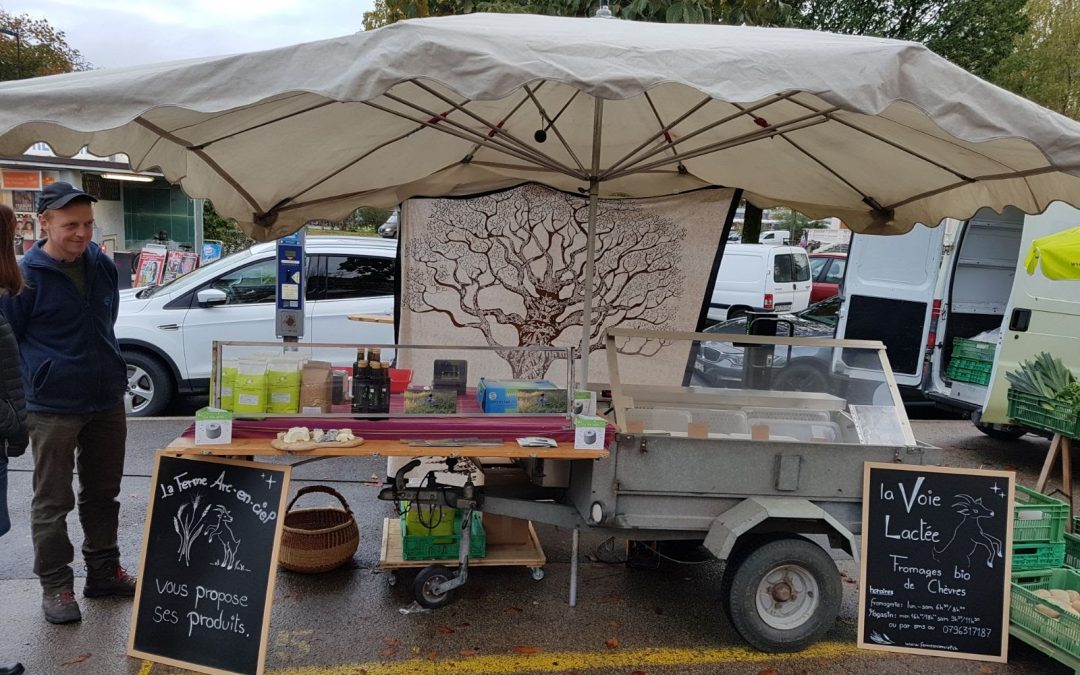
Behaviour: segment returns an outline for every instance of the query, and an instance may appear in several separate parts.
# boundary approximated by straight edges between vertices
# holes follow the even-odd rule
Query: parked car
[[[177,393],[196,394],[209,392],[213,341],[275,341],[276,244],[270,241],[215,262],[165,285],[121,291],[116,333],[129,372],[126,402],[131,416],[152,416],[160,413]],[[366,237],[309,237],[306,243],[304,340],[309,342],[370,343],[393,343],[393,325],[367,324],[348,321],[348,314],[393,315],[397,241]]]
[[[810,266],[807,254],[801,247],[756,244],[728,244],[725,249],[711,297],[708,318],[712,322],[735,318],[749,311],[760,310],[784,312],[801,310],[807,307],[810,301],[811,287]]]
[[[377,232],[381,237],[388,238],[394,238],[398,237],[400,216],[399,212],[396,208],[383,224],[379,226]]]
[[[776,375],[772,383],[773,389],[797,391],[825,391],[829,382],[828,375],[833,349],[810,346],[795,346],[778,350],[772,363]],[[739,386],[743,380],[743,349],[728,342],[702,342],[694,362],[694,384],[716,387]],[[808,307],[799,312],[779,314],[781,321],[790,322],[794,337],[833,338],[842,299],[835,297]],[[747,315],[715,324],[705,329],[706,333],[722,335],[745,335],[747,331]],[[788,326],[782,323],[779,333],[787,335]]]
[[[812,281],[811,302],[817,302],[838,295],[844,278],[847,262],[847,253],[813,253],[809,255],[810,260]]]

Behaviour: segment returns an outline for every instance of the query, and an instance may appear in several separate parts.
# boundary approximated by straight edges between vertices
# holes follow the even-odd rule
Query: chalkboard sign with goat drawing
[[[864,473],[862,547],[858,645],[863,648],[1002,662],[1007,661],[1009,601],[1015,473],[1011,472],[873,463],[866,463]]]
[[[209,673],[262,674],[279,544],[289,481],[289,466],[203,457],[180,457],[158,453],[152,479],[139,579],[133,611],[129,655]]]

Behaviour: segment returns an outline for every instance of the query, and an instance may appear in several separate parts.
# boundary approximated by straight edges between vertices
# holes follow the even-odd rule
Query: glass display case
[[[214,345],[210,406],[230,411],[235,418],[300,417],[342,417],[376,419],[417,416],[430,417],[460,417],[498,415],[570,417],[573,400],[574,348],[557,347],[486,347],[216,341]]]
[[[788,337],[772,337],[690,333],[660,333],[615,329],[608,331],[607,354],[613,405],[621,432],[706,438],[867,445],[915,446],[915,441],[881,342]],[[657,374],[623,366],[625,352],[637,354],[642,339],[664,342],[667,348],[685,353],[685,365],[680,384],[657,384]],[[680,373],[668,373],[667,382],[679,382]]]

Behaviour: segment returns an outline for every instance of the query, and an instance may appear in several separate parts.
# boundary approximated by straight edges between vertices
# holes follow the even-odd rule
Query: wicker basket
[[[320,573],[335,569],[346,563],[358,549],[359,533],[356,521],[345,499],[331,487],[317,485],[301,488],[288,505],[284,519],[279,558],[280,565],[290,571],[302,573]],[[339,500],[343,508],[323,507],[292,509],[301,496],[312,493],[323,493],[331,495]]]

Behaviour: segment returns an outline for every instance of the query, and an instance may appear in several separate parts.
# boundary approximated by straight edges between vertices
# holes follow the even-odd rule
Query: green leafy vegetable
[[[1080,409],[1080,386],[1072,374],[1059,359],[1043,351],[1031,360],[1022,362],[1018,370],[1007,372],[1005,377],[1013,388],[1023,393],[1043,398],[1064,400],[1074,407]]]

